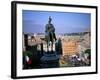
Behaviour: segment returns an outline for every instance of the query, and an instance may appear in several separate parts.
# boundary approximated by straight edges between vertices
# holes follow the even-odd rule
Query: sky
[[[48,19],[50,15],[52,19],[52,22],[50,22],[54,25],[56,34],[72,33],[77,32],[83,32],[90,28],[91,26],[91,14],[87,13],[80,13],[76,12],[78,13],[72,12],[58,12],[42,11],[27,10],[23,10],[22,14],[23,30],[24,33],[45,33],[45,26],[48,22]]]

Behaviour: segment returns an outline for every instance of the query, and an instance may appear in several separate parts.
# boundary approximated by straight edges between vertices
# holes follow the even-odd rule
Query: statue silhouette
[[[47,44],[47,52],[49,49],[48,50],[50,43],[51,41],[51,50],[53,50],[53,45],[54,41],[56,41],[55,29],[53,24],[51,23],[52,19],[50,16],[49,19],[48,24],[46,24],[45,29],[45,37]]]

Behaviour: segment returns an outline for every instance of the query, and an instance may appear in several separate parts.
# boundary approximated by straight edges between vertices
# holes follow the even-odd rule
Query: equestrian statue
[[[53,24],[51,23],[52,19],[50,16],[47,24],[46,23],[45,30],[45,37],[47,45],[47,51],[49,51],[49,47],[51,46],[51,51],[53,51],[53,45],[56,40],[55,29]]]

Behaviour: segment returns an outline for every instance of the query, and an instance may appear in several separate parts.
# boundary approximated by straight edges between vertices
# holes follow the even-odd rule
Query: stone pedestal
[[[46,68],[50,68],[59,67],[59,61],[60,55],[58,55],[55,53],[51,51],[52,52],[48,52],[44,54],[45,55],[41,57],[41,64],[42,62],[41,67]]]

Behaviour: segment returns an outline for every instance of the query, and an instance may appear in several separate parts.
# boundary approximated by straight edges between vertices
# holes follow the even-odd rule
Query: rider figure
[[[48,42],[49,44],[50,40],[52,44],[51,48],[53,49],[53,45],[54,39],[56,42],[55,30],[54,25],[51,23],[52,19],[53,18],[49,17],[48,25],[47,23],[45,27],[45,33],[47,44]],[[47,45],[47,49],[48,48],[48,44]]]
[[[45,29],[46,35],[50,35],[48,37],[51,42],[53,42],[55,38],[55,42],[56,41],[55,30],[54,25],[51,23],[52,19],[50,16],[49,19],[48,24],[46,24],[46,28]]]

